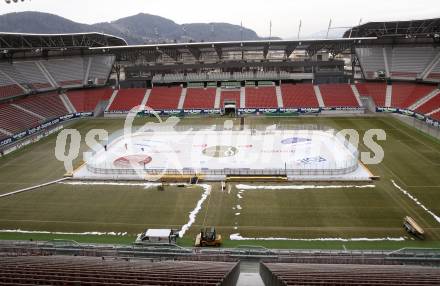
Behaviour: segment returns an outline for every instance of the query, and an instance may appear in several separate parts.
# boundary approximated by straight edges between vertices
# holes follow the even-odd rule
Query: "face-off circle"
[[[232,157],[238,153],[238,149],[235,147],[231,146],[217,145],[218,146],[213,146],[206,148],[202,151],[203,155],[216,158],[228,157]]]
[[[152,161],[151,157],[147,155],[129,155],[121,157],[120,157],[115,160],[114,160],[113,164],[115,167],[124,168],[129,168],[139,166],[144,166],[148,164]]]

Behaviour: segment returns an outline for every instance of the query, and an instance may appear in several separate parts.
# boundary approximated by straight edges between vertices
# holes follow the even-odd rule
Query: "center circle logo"
[[[231,157],[237,154],[239,150],[235,147],[231,146],[217,145],[218,146],[213,146],[206,148],[201,152],[206,156],[217,158],[226,157]]]

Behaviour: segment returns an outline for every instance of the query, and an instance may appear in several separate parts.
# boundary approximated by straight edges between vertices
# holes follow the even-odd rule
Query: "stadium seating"
[[[25,93],[25,91],[12,81],[1,73],[0,74],[0,98],[4,98],[19,95]]]
[[[227,101],[234,101],[236,105],[236,108],[240,108],[240,91],[238,90],[228,90],[223,89],[221,93],[220,109],[224,107],[224,102]]]
[[[409,83],[394,83],[392,90],[392,101],[391,106],[401,108],[407,108],[420,99],[432,92],[436,87],[432,85],[415,84]]]
[[[100,101],[104,101],[109,100],[112,94],[113,90],[110,88],[102,88],[100,89],[79,90],[73,91],[68,91],[67,95],[69,99],[75,108],[77,112],[93,112]]]
[[[385,107],[386,91],[387,87],[386,83],[377,83],[373,82],[371,83],[357,83],[356,86],[361,96],[367,96],[372,98],[376,105],[376,106],[381,107]]]
[[[284,107],[289,108],[297,108],[301,107],[308,108],[315,108],[319,107],[319,104],[315,94],[315,92],[312,84],[298,84],[294,85],[290,84],[286,84],[281,86],[282,95]]]
[[[415,111],[422,114],[426,114],[431,112],[437,109],[438,108],[440,108],[440,93],[435,96],[417,108]]]
[[[424,70],[434,58],[437,52],[433,47],[394,47],[391,52],[391,57],[392,57],[389,61],[390,68],[391,78],[414,79],[420,76]]]
[[[325,106],[328,107],[360,107],[351,88],[349,84],[323,84],[319,86]]]
[[[182,90],[182,87],[154,87],[152,90],[147,103],[148,106],[154,109],[160,110],[173,109],[177,109]]]
[[[141,104],[146,92],[146,89],[142,88],[131,88],[129,89],[123,89],[119,90],[117,95],[114,99],[110,107],[109,106],[109,111],[128,111],[132,109],[133,107]]]
[[[46,94],[34,96],[30,96],[24,99],[21,99],[13,103],[39,115],[47,119],[58,117],[69,113],[65,107],[58,94],[52,93],[48,93],[50,94]]]
[[[356,52],[362,65],[365,76],[368,79],[372,79],[376,78],[378,71],[385,71],[385,64],[382,47],[371,47],[367,48],[356,48]]]
[[[246,108],[277,108],[278,106],[276,95],[275,87],[246,87]]]
[[[19,72],[26,80],[26,82],[32,89],[37,90],[45,90],[53,88],[53,87],[43,73],[41,69],[37,66],[37,62],[33,61],[28,61],[24,62],[14,62],[15,70]]]
[[[365,265],[343,264],[319,264],[263,263],[260,266],[260,274],[266,285],[272,285],[276,286],[280,285],[438,285],[440,282],[440,269],[432,267],[389,265]]]
[[[440,111],[435,113],[431,115],[430,116],[430,117],[435,119],[439,121],[440,121]]]
[[[108,259],[92,257],[46,256],[23,256],[19,257],[0,257],[0,284],[41,285],[145,285],[221,285],[230,286],[235,285],[238,277],[239,266],[237,262],[172,261],[154,262],[139,260],[131,260],[108,258]]]
[[[84,82],[85,75],[85,71],[87,63],[88,58],[76,57],[65,57],[67,58],[55,59],[51,59],[41,62],[47,69],[48,71],[55,80],[59,86],[64,87],[82,86]]]
[[[42,119],[21,110],[9,104],[0,104],[0,118],[4,118],[8,120],[0,120],[0,128],[5,130],[13,134],[20,132],[29,128],[35,127],[41,123]]]
[[[199,88],[188,88],[183,108],[186,109],[213,109],[214,107],[216,92],[216,88],[205,88],[207,89]]]
[[[93,56],[91,65],[89,73],[88,78],[89,79],[100,85],[105,84],[110,73],[114,62],[116,57],[112,56]]]

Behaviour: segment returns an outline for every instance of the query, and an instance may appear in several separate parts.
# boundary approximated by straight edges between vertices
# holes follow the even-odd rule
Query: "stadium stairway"
[[[110,98],[107,106],[105,110],[105,111],[109,111],[109,109],[117,95],[119,90],[115,89],[117,90],[114,90]]]
[[[357,88],[354,84],[350,85],[351,88],[353,93],[354,94],[359,106],[362,107],[363,107],[363,105],[361,99],[360,94]]]
[[[319,86],[315,85],[313,86],[315,93],[315,95],[317,99],[319,106],[319,107],[324,108],[325,106],[325,105]]]
[[[387,85],[386,92],[385,103],[385,107],[391,107],[392,101],[392,97],[393,89],[392,85]]]
[[[417,109],[424,104],[433,98],[440,93],[440,91],[438,88],[433,90],[430,93],[418,100],[410,106],[407,108],[411,110],[415,110]]]
[[[65,107],[67,109],[69,113],[75,113],[77,112],[74,106],[65,93],[60,93],[59,96]]]
[[[284,108],[283,98],[282,93],[281,86],[277,86],[275,87],[276,91],[277,102],[278,108]]]
[[[215,109],[220,109],[221,107],[220,108],[221,100],[221,88],[219,87],[217,87],[216,90],[214,106]]]
[[[187,95],[187,88],[182,88],[181,94],[179,100],[178,107],[176,108],[180,109],[183,109],[184,107],[185,99]]]
[[[241,87],[240,90],[240,108],[246,108],[246,91],[245,87]]]

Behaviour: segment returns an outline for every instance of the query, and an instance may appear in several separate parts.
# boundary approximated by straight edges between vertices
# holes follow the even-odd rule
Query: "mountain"
[[[32,33],[68,33],[91,32],[101,32],[124,38],[130,44],[162,43],[179,42],[220,41],[249,40],[256,40],[265,39],[258,36],[257,33],[250,29],[226,23],[198,23],[178,24],[171,20],[159,16],[141,13],[136,15],[123,18],[110,22],[97,23],[90,25],[78,23],[53,14],[34,12],[19,12],[0,15],[0,32],[7,32]]]

